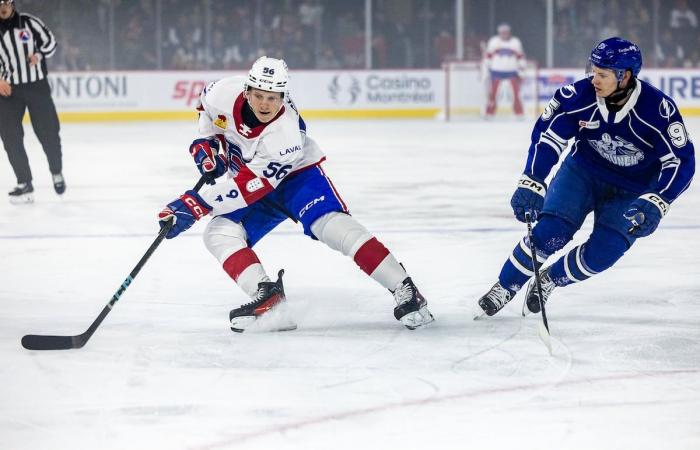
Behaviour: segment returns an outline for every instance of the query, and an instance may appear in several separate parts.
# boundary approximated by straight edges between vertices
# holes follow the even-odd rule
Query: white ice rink
[[[493,283],[503,262],[525,230],[513,217],[508,202],[525,161],[532,123],[352,122],[310,121],[309,130],[329,156],[325,167],[354,214],[404,263],[428,301],[437,321],[430,328],[410,332],[392,317],[393,296],[359,271],[352,261],[305,237],[297,224],[284,223],[255,248],[270,275],[284,267],[287,296],[300,328],[288,333],[231,333],[227,323],[229,310],[247,301],[202,244],[202,222],[177,239],[164,241],[84,349],[34,353],[19,346],[23,334],[79,334],[93,321],[158,233],[156,214],[164,204],[195,184],[198,176],[186,149],[195,132],[195,122],[62,126],[67,194],[58,199],[51,186],[46,161],[29,126],[27,140],[36,188],[35,205],[11,206],[4,195],[16,182],[3,153],[0,162],[0,450],[213,449],[518,449],[577,449],[700,449],[700,218],[700,189],[697,182],[675,203],[654,236],[640,240],[614,268],[583,283],[555,291],[547,307],[555,351],[551,358],[537,336],[538,317],[520,318],[522,293],[499,315],[477,323],[468,316],[471,306]],[[700,119],[687,123],[692,136],[700,137]],[[589,221],[574,240],[584,240],[590,231]]]

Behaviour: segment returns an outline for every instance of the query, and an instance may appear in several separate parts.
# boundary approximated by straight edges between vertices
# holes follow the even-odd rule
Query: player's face
[[[618,82],[614,71],[610,69],[605,69],[593,66],[592,71],[593,76],[591,81],[595,89],[596,95],[599,97],[606,97],[616,91],[618,84]]]
[[[0,19],[4,19],[3,20],[8,18],[12,15],[14,8],[13,2],[9,1],[4,1],[0,0]]]
[[[269,92],[256,89],[250,89],[246,94],[247,100],[257,119],[263,123],[267,123],[274,118],[274,117],[280,109],[283,101],[281,93],[275,92]]]

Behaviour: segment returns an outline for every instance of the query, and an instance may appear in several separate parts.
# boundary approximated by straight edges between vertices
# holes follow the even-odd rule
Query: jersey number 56
[[[289,172],[293,165],[283,165],[280,163],[274,162],[270,162],[267,167],[263,172],[263,175],[268,178],[276,177],[274,179],[280,180],[284,178]]]

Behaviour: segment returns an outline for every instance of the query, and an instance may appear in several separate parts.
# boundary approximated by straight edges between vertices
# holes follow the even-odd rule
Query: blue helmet
[[[589,64],[601,68],[614,70],[618,81],[622,81],[626,70],[630,70],[635,78],[639,73],[642,66],[642,56],[639,47],[635,44],[627,40],[617,37],[613,37],[604,40],[597,45],[592,51],[589,60]]]

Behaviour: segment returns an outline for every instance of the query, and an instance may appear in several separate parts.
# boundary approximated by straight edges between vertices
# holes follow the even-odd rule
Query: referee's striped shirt
[[[53,34],[44,24],[41,20],[31,14],[15,12],[12,17],[0,22],[0,77],[12,85],[28,83],[44,79],[47,74],[45,58],[50,57],[55,53],[57,46],[56,40]],[[28,56],[36,53],[41,55],[40,63],[30,67]]]

